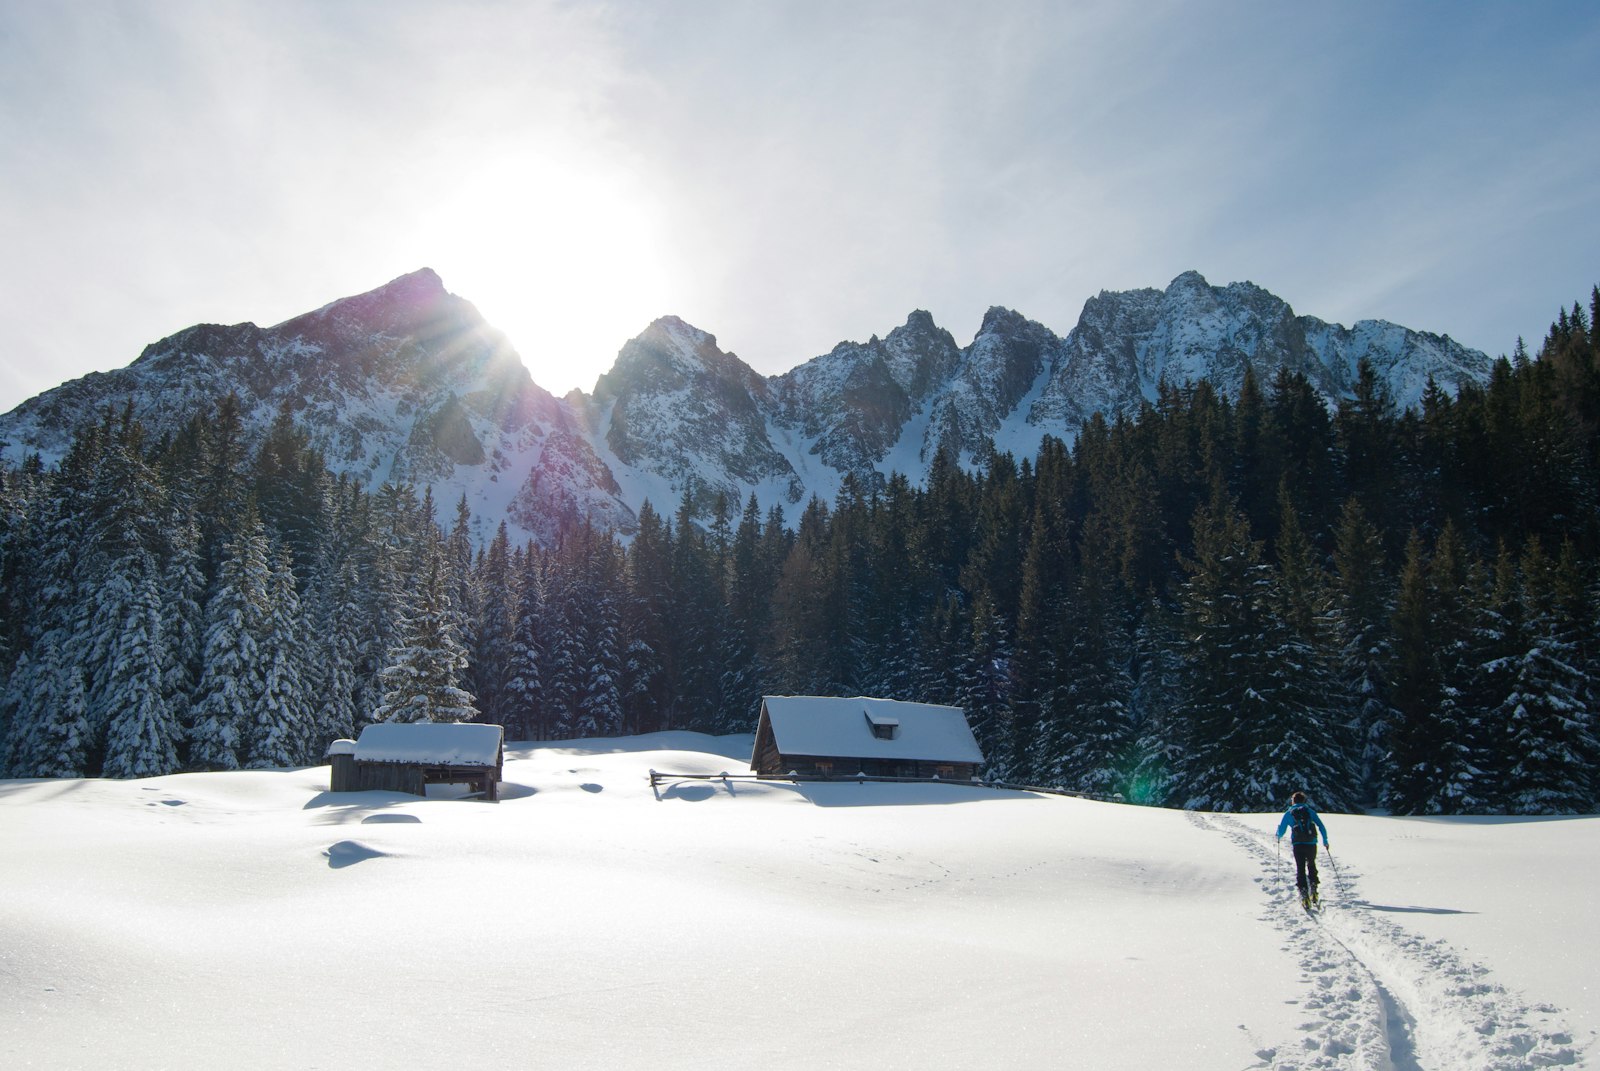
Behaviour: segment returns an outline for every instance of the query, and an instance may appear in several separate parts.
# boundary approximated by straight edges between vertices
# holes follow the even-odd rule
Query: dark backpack
[[[1292,809],[1291,832],[1291,843],[1315,843],[1317,839],[1317,834],[1311,811],[1307,805],[1297,805]]]

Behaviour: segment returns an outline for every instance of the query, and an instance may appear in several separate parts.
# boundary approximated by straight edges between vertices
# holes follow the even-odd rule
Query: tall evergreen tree
[[[113,645],[112,668],[101,683],[99,700],[108,727],[103,775],[123,778],[157,776],[177,769],[177,747],[182,730],[168,703],[166,669],[169,661],[162,628],[161,607],[155,563],[150,560],[131,577],[117,576],[112,586],[129,585],[125,598],[114,599],[124,614]]]
[[[1390,623],[1394,612],[1384,558],[1381,533],[1370,523],[1357,498],[1349,498],[1341,510],[1334,551],[1333,620],[1342,649],[1340,659],[1341,687],[1355,702],[1357,793],[1362,800],[1381,800],[1386,794],[1388,735],[1394,718],[1387,667],[1393,662]]]
[[[476,720],[477,712],[471,695],[459,686],[468,659],[456,633],[454,615],[449,599],[443,561],[435,556],[415,597],[415,603],[402,620],[399,642],[390,649],[381,675],[385,688],[382,702],[374,714],[379,722],[458,722]]]
[[[244,741],[245,764],[250,768],[263,769],[295,766],[321,758],[320,748],[314,751],[311,733],[313,726],[310,695],[302,659],[303,639],[300,630],[301,609],[288,548],[280,545],[270,573],[260,646],[262,683],[259,705],[250,713]]]
[[[248,755],[249,725],[262,703],[265,688],[261,644],[268,625],[270,574],[267,540],[259,521],[247,510],[240,531],[225,545],[217,579],[206,606],[204,653],[189,739],[189,765],[198,770],[232,770],[240,768]]]
[[[1500,797],[1507,812],[1519,814],[1570,814],[1587,812],[1595,806],[1595,778],[1592,759],[1596,751],[1590,709],[1582,698],[1585,683],[1577,665],[1577,648],[1572,621],[1565,619],[1560,602],[1561,581],[1556,564],[1549,561],[1536,540],[1531,540],[1521,559],[1523,632],[1525,639],[1511,667],[1512,684],[1494,720],[1504,727],[1506,760]]]

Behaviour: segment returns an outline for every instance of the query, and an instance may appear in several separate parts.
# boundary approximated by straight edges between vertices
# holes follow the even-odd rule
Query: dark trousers
[[[1296,885],[1302,896],[1307,895],[1308,891],[1317,889],[1319,882],[1316,860],[1317,845],[1315,841],[1307,843],[1296,843],[1292,844],[1296,867]]]

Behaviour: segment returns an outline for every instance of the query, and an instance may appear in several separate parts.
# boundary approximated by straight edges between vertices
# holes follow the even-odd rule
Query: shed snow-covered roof
[[[354,757],[356,762],[414,763],[457,766],[496,766],[500,762],[503,726],[477,723],[373,723],[363,729],[355,746]]]
[[[778,750],[783,754],[818,757],[835,756],[981,764],[984,759],[961,708],[864,697],[768,696],[763,699],[763,711],[770,724]],[[875,733],[874,726],[892,729],[892,735]]]

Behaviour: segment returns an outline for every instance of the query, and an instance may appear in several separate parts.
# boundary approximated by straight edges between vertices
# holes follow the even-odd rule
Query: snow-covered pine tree
[[[386,690],[374,717],[381,722],[459,722],[476,720],[478,714],[471,695],[458,685],[466,668],[466,653],[456,633],[453,609],[450,605],[442,555],[433,555],[416,595],[414,605],[402,620],[399,643],[390,649],[381,677]]]
[[[509,541],[506,525],[502,522],[475,572],[475,587],[478,594],[477,624],[470,634],[469,667],[466,685],[476,698],[476,705],[487,722],[505,725],[508,719],[507,685],[511,655],[511,641],[517,597],[515,577],[511,571]]]
[[[623,651],[621,689],[624,723],[630,732],[643,733],[664,728],[671,713],[670,652],[668,630],[671,601],[671,531],[648,500],[639,509],[637,530],[625,555],[625,594],[620,608]]]
[[[1254,723],[1268,715],[1261,687],[1270,646],[1263,617],[1271,603],[1271,575],[1261,560],[1261,546],[1250,540],[1246,523],[1224,491],[1220,479],[1215,482],[1211,502],[1197,511],[1193,524],[1194,557],[1183,562],[1188,577],[1181,590],[1184,624],[1180,752],[1173,772],[1177,797],[1184,808],[1229,810],[1262,805],[1253,786],[1250,764],[1254,750]]]
[[[162,608],[161,615],[166,636],[165,696],[173,718],[186,731],[192,724],[192,702],[198,683],[205,631],[204,607],[205,581],[201,568],[200,531],[192,516],[187,513],[173,519],[167,535],[168,550],[161,581]],[[185,750],[184,741],[180,740],[180,755]]]
[[[785,557],[771,597],[772,613],[771,645],[774,691],[787,694],[828,694],[829,671],[820,650],[826,643],[823,570],[814,541],[803,532]]]
[[[475,564],[472,536],[472,514],[464,492],[456,504],[454,523],[443,543],[442,550],[446,572],[446,591],[450,608],[454,616],[456,635],[469,656],[464,679],[475,681],[477,676],[474,657],[479,649],[479,630],[482,623],[485,595],[479,570]],[[493,687],[484,692],[473,691],[481,712],[486,697],[493,699]]]
[[[170,662],[162,630],[161,603],[155,562],[146,555],[144,564],[130,576],[118,575],[109,582],[112,589],[127,585],[126,598],[115,598],[123,609],[122,624],[117,631],[110,670],[100,683],[99,701],[107,727],[104,776],[116,778],[150,777],[173,772],[178,768],[177,745],[183,732],[167,701],[167,668]]]
[[[1461,743],[1467,748],[1467,762],[1475,774],[1447,810],[1465,813],[1500,813],[1505,807],[1505,778],[1514,755],[1508,748],[1512,723],[1507,714],[1518,705],[1518,668],[1531,643],[1523,617],[1521,582],[1516,562],[1508,547],[1502,543],[1490,579],[1479,579],[1475,567],[1469,574],[1470,603],[1467,609],[1467,637],[1461,646],[1462,662],[1455,705],[1462,713]]]
[[[86,694],[81,669],[67,663],[58,648],[41,648],[37,662],[24,655],[16,664],[3,699],[13,715],[10,756],[0,755],[9,777],[82,777],[90,740]]]
[[[82,564],[88,554],[95,485],[110,434],[110,420],[79,429],[60,465],[51,474],[38,474],[25,540],[15,547],[6,582],[6,598],[18,614],[7,622],[21,639],[17,657],[33,652],[29,672],[19,680],[14,677],[8,689],[15,705],[12,725],[14,766],[19,775],[41,769],[39,733],[54,733],[77,741],[68,751],[76,767],[53,763],[49,766],[67,776],[81,776],[99,763],[104,750],[87,726],[49,724],[61,707],[37,704],[32,692],[41,686],[40,665],[50,658],[60,658],[62,665],[82,665],[89,639],[86,584]],[[57,695],[56,674],[46,686]],[[80,672],[79,681],[88,694]]]
[[[249,726],[264,697],[261,642],[268,626],[270,574],[267,540],[259,520],[247,508],[237,534],[225,544],[218,574],[206,604],[204,653],[190,732],[189,767],[198,770],[237,770],[248,756]]]
[[[621,731],[622,718],[621,697],[618,682],[620,677],[619,624],[615,592],[621,579],[617,548],[609,537],[588,531],[583,562],[586,611],[578,622],[579,646],[584,658],[584,669],[579,678],[571,730],[574,737],[614,736]]]
[[[303,640],[299,632],[300,604],[288,548],[281,544],[276,548],[267,587],[264,625],[258,650],[261,658],[261,700],[246,723],[242,752],[245,767],[253,769],[283,768],[307,764],[321,757],[310,736],[313,722],[303,664]]]
[[[1368,520],[1357,499],[1351,497],[1342,508],[1335,540],[1332,614],[1339,650],[1338,667],[1343,690],[1354,699],[1358,751],[1357,796],[1364,800],[1381,800],[1386,794],[1385,777],[1389,730],[1394,714],[1388,698],[1390,685],[1385,668],[1392,662],[1390,622],[1394,612],[1390,580],[1384,573],[1385,556],[1380,533]]]
[[[973,609],[968,644],[961,658],[955,704],[964,710],[985,760],[987,775],[1005,781],[1015,776],[1014,759],[1018,749],[1014,740],[1011,703],[1013,691],[1012,656],[1010,640],[986,593],[981,593]]]
[[[1493,807],[1488,791],[1493,785],[1485,776],[1484,758],[1496,745],[1482,697],[1492,693],[1475,670],[1497,660],[1503,647],[1496,636],[1482,628],[1488,616],[1482,611],[1489,586],[1481,562],[1467,550],[1453,521],[1440,532],[1429,568],[1429,585],[1434,604],[1431,641],[1438,646],[1443,680],[1437,715],[1445,733],[1445,747],[1450,754],[1445,765],[1445,776],[1424,813],[1480,813]]]
[[[711,543],[695,522],[696,513],[692,485],[685,489],[675,519],[672,549],[668,637],[676,687],[672,700],[676,725],[702,731],[709,729],[722,700],[719,693],[723,668],[720,664],[719,617],[724,604],[721,578],[714,567]]]
[[[1147,593],[1133,629],[1131,670],[1133,681],[1130,703],[1134,749],[1130,770],[1119,790],[1127,801],[1138,804],[1159,805],[1168,801],[1175,792],[1173,771],[1182,769],[1185,737],[1180,714],[1182,668],[1179,613],[1166,606],[1153,591]]]
[[[509,739],[540,740],[549,738],[548,724],[543,712],[543,695],[541,665],[544,659],[542,633],[542,585],[538,572],[538,552],[530,547],[519,570],[521,574],[517,587],[516,614],[511,637],[507,680],[505,688],[507,716],[504,723]]]
[[[1421,535],[1414,530],[1408,540],[1393,620],[1393,661],[1388,673],[1395,716],[1389,737],[1386,807],[1399,814],[1445,814],[1455,779],[1472,775],[1455,687],[1450,681],[1460,679],[1456,668],[1465,630],[1458,610],[1460,582],[1455,543],[1441,537],[1440,545],[1445,561],[1430,561]],[[1456,593],[1447,601],[1442,593]]]
[[[1258,798],[1268,805],[1284,802],[1294,790],[1305,790],[1322,808],[1349,810],[1357,792],[1357,765],[1352,759],[1357,735],[1351,712],[1354,705],[1337,670],[1338,647],[1330,609],[1329,582],[1302,527],[1287,480],[1280,487],[1275,600],[1265,617],[1269,648],[1258,692],[1266,699],[1265,717],[1257,727],[1251,763]]]
[[[118,421],[109,423],[107,444],[92,488],[85,549],[80,565],[84,596],[79,603],[82,642],[80,660],[87,688],[89,725],[95,741],[104,741],[103,771],[108,777],[144,776],[176,770],[175,742],[181,730],[167,700],[167,678],[172,658],[167,648],[159,587],[161,576],[156,557],[167,543],[160,520],[167,514],[165,490],[156,473],[142,458],[142,432],[126,410]]]
[[[1074,556],[1067,533],[1066,518],[1058,495],[1037,494],[1024,555],[1018,601],[1015,652],[1017,686],[1015,698],[1018,778],[1030,784],[1064,785],[1066,776],[1063,767],[1066,708],[1056,702],[1063,680],[1066,617]]]
[[[761,699],[764,677],[761,656],[769,620],[770,577],[766,575],[760,554],[761,516],[754,492],[747,499],[740,521],[734,532],[728,554],[726,646],[723,659],[724,673],[720,688],[724,707],[718,726],[724,732],[749,731]],[[631,683],[627,694],[648,695],[656,673],[646,666],[646,648],[634,648],[634,631],[627,629],[628,669],[625,676]],[[630,709],[629,701],[625,699],[625,710]]]
[[[1194,525],[1195,557],[1183,563],[1190,576],[1182,591],[1186,637],[1182,693],[1187,725],[1176,785],[1184,806],[1226,810],[1268,808],[1281,804],[1291,790],[1303,787],[1326,805],[1340,805],[1346,780],[1337,756],[1344,737],[1323,690],[1331,685],[1314,645],[1290,628],[1283,585],[1272,568],[1261,560],[1261,546],[1250,540],[1247,524],[1217,483],[1210,504],[1197,513]]]
[[[1085,529],[1081,552],[1082,560],[1073,597],[1063,606],[1065,649],[1059,683],[1049,702],[1063,728],[1057,775],[1064,787],[1107,797],[1122,792],[1137,758],[1132,714],[1133,682],[1128,663],[1131,643],[1119,579],[1111,559],[1110,535],[1105,526],[1090,523]]]
[[[578,698],[583,688],[584,656],[581,637],[581,624],[585,611],[584,599],[571,558],[570,540],[547,557],[545,565],[543,613],[541,619],[542,662],[540,667],[541,709],[551,738],[568,738],[573,735],[577,714]]]
[[[1585,683],[1577,665],[1576,622],[1566,619],[1560,597],[1562,586],[1558,565],[1550,561],[1535,538],[1521,556],[1523,643],[1512,670],[1513,684],[1494,720],[1505,727],[1507,760],[1500,798],[1509,814],[1583,814],[1593,808],[1595,778],[1591,758],[1596,749],[1589,708],[1581,699]]]
[[[863,690],[865,694],[909,701],[918,700],[917,624],[933,594],[921,573],[923,564],[911,550],[915,527],[915,497],[906,476],[892,474],[877,501],[867,532],[868,581],[863,596],[862,632],[866,647],[862,656]],[[765,634],[767,606],[763,598],[752,598],[747,586],[736,585],[729,605],[750,607],[734,614],[740,620],[754,616],[756,627],[738,626],[756,645],[753,670],[756,679],[748,692],[742,729],[750,730],[759,708],[760,680],[764,674],[759,638]],[[757,546],[751,546],[750,562],[755,565]],[[754,521],[753,509],[746,515]]]
[[[204,416],[199,425],[201,469],[196,479],[195,515],[202,519],[202,551],[207,575],[214,576],[227,552],[226,546],[248,522],[247,512],[259,522],[259,516],[250,504],[249,466],[242,415],[243,405],[237,395],[231,393],[219,400],[215,413]]]
[[[333,740],[353,738],[362,719],[356,703],[359,680],[358,663],[361,647],[359,636],[363,621],[357,593],[359,578],[355,563],[344,561],[325,591],[319,591],[313,621],[323,628],[319,660],[311,677],[318,683],[315,690],[318,732],[314,738],[325,744]]]
[[[335,739],[354,738],[358,729],[357,693],[362,674],[360,665],[367,626],[362,607],[362,586],[359,562],[363,559],[358,531],[351,522],[354,503],[347,487],[327,482],[322,486],[327,503],[309,578],[300,601],[302,643],[308,653],[304,667],[307,680],[312,727],[309,734],[314,753]]]
[[[389,686],[382,676],[391,650],[403,643],[402,629],[417,582],[426,573],[427,565],[422,546],[425,535],[419,520],[420,510],[413,488],[387,483],[348,517],[347,526],[360,533],[363,608],[362,653],[356,705],[359,720],[382,705]],[[438,533],[433,528],[432,539],[437,543]]]

